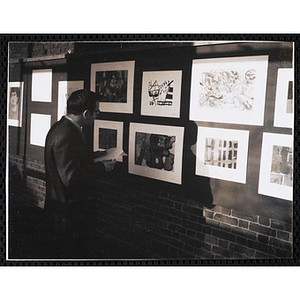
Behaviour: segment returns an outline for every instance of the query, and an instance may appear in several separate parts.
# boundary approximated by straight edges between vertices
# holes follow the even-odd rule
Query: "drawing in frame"
[[[269,133],[263,133],[262,149],[260,167],[259,182],[258,193],[260,194],[292,201],[293,189],[293,135]]]
[[[22,125],[22,119],[23,99],[23,82],[9,82],[8,97],[9,100],[8,105],[8,125],[10,126],[21,127]]]
[[[274,127],[279,127],[292,128],[294,120],[293,115],[293,107],[294,97],[293,93],[294,87],[293,89],[294,79],[294,70],[291,68],[279,68],[278,71],[276,91],[275,105],[274,120]]]
[[[172,183],[178,184],[182,184],[182,167],[183,145],[184,128],[180,127],[160,125],[135,123],[130,123],[129,142],[129,157],[128,161],[129,165],[128,169],[129,173]]]
[[[96,63],[91,65],[91,91],[102,96],[99,105],[100,111],[106,112],[125,113],[133,113],[133,105],[134,83],[134,77],[135,61],[119,61],[121,62],[116,62]]]
[[[157,116],[166,117],[179,118],[180,116],[181,83],[182,75],[182,71],[148,71],[143,73],[142,87],[141,106],[141,115]]]
[[[266,90],[268,63],[268,56],[249,56],[245,57],[233,57],[206,59],[195,59],[192,63],[191,91],[190,102],[190,120],[210,122],[253,125],[263,125],[264,121],[264,117]]]
[[[247,163],[248,155],[249,131],[241,130],[236,130],[220,128],[202,127],[198,127],[196,161],[196,175],[218,179],[246,184]]]
[[[35,102],[52,102],[52,69],[42,69],[40,70],[33,70],[32,73],[32,101]]]
[[[57,120],[58,120],[67,113],[67,101],[71,94],[75,91],[80,90],[84,88],[84,81],[59,81],[58,84],[58,101]]]
[[[117,148],[121,150],[123,149],[123,122],[104,120],[95,120],[94,123],[94,151],[103,151],[114,148]],[[120,156],[116,159],[119,163],[123,161],[122,156]]]

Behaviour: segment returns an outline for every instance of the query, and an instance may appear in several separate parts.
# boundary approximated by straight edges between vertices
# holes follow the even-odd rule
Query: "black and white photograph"
[[[8,124],[11,126],[21,127],[22,125],[22,118],[23,98],[23,82],[9,82],[8,95]]]
[[[7,91],[7,101],[23,107],[15,117],[7,110],[9,119],[20,120],[17,125],[7,122],[7,177],[5,262],[13,264],[29,263],[36,264],[53,263],[106,265],[112,262],[130,265],[151,263],[192,261],[196,264],[250,264],[258,261],[275,262],[293,259],[293,237],[294,145],[294,129],[292,123],[274,123],[278,100],[285,104],[284,113],[293,118],[295,112],[293,79],[295,50],[292,40],[272,40],[222,39],[200,40],[144,41],[124,40],[120,35],[117,41],[91,39],[87,42],[68,39],[9,41]],[[281,70],[289,70],[289,77],[280,78]],[[284,86],[283,99],[278,86]],[[11,83],[23,83],[15,88]]]

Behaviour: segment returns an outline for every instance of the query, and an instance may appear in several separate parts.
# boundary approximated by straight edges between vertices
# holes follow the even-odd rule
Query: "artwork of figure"
[[[102,96],[101,102],[125,103],[127,102],[127,90],[128,70],[119,70],[117,71],[106,71],[96,72],[96,80],[95,85],[96,89],[96,93]]]
[[[157,80],[153,81],[155,82],[149,81],[148,89],[149,99],[149,105],[170,106],[174,105],[173,104],[173,88],[172,84],[175,80],[170,80],[164,81],[161,85],[160,83],[159,85]]]
[[[204,164],[207,165],[216,166],[224,168],[237,169],[237,163],[238,145],[238,141],[234,141],[218,139],[206,138],[205,153],[205,160]]]
[[[273,183],[292,187],[293,185],[293,155],[292,148],[290,147],[286,147],[274,145],[273,148],[272,158],[271,171],[270,182]]]
[[[292,114],[293,112],[293,81],[289,81],[288,84],[287,101],[286,113],[288,113]]]
[[[20,112],[20,88],[16,87],[12,87],[10,88],[9,101],[9,119],[14,120],[19,120]]]
[[[201,87],[199,98],[200,107],[217,107],[220,109],[237,109],[242,111],[245,110],[252,110],[254,102],[254,98],[252,95],[253,84],[256,78],[256,70],[250,68],[243,73],[235,70],[229,71],[219,71],[203,72],[201,81],[198,83]]]
[[[117,147],[117,130],[104,128],[99,128],[99,149],[109,149]]]
[[[171,136],[136,132],[135,155],[135,165],[147,166],[153,168],[159,169],[163,169],[167,171],[173,171],[174,159],[175,157],[174,152],[176,136]]]

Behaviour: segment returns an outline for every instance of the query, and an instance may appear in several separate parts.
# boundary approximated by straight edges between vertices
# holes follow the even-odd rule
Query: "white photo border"
[[[8,95],[7,94],[8,104],[8,111],[7,113],[8,117],[7,121],[9,126],[20,127],[22,127],[22,123],[23,105],[23,94],[24,82],[9,82]],[[18,120],[13,119],[9,119],[10,98],[9,92],[10,94],[10,89],[14,87],[20,89],[19,109],[19,116]]]
[[[236,130],[220,128],[198,127],[197,141],[196,170],[196,175],[212,178],[235,182],[245,184],[246,182],[247,165],[248,155],[249,131],[243,130]],[[238,140],[237,168],[233,169],[216,166],[209,165],[205,165],[205,154],[206,138],[220,139],[225,140]]]
[[[31,101],[34,102],[52,102],[52,69],[35,69],[37,70],[32,70],[32,84]]]
[[[51,115],[45,114],[43,114],[31,113],[30,122],[30,144],[36,146],[45,147],[45,143],[47,134],[49,131],[51,127]]]

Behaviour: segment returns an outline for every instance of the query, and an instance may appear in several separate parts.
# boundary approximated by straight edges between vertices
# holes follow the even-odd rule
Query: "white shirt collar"
[[[76,128],[78,128],[82,133],[82,128],[74,119],[67,115],[65,115],[65,118],[69,120],[70,122],[74,124]]]

